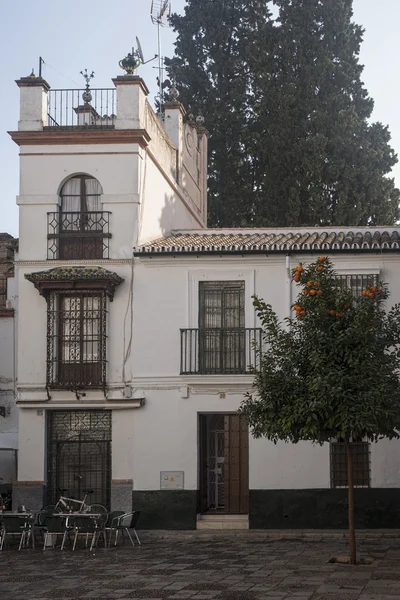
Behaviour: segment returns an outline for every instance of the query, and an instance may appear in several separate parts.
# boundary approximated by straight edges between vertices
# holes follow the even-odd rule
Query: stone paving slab
[[[360,554],[376,557],[372,565],[354,567],[329,563],[330,557],[347,553],[347,541],[342,537],[326,536],[322,533],[307,537],[278,539],[265,537],[264,531],[264,539],[250,539],[247,535],[208,539],[201,537],[193,539],[156,539],[144,536],[142,547],[121,546],[109,549],[99,548],[92,553],[82,547],[73,553],[68,547],[62,553],[59,548],[44,551],[40,549],[6,550],[1,553],[0,598],[7,600],[109,600],[114,599],[163,600],[400,600],[400,538],[373,538],[359,535],[358,548]]]

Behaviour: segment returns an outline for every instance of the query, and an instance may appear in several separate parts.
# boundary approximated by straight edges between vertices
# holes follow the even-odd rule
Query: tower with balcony
[[[92,500],[110,506],[131,508],[132,472],[129,454],[126,450],[130,435],[127,425],[133,411],[143,408],[143,394],[133,384],[132,341],[134,335],[132,318],[134,269],[133,249],[140,244],[166,234],[173,228],[203,228],[206,224],[206,187],[207,133],[200,121],[187,117],[174,92],[161,117],[153,111],[147,99],[148,90],[143,80],[132,71],[112,79],[113,86],[108,89],[91,88],[92,74],[83,73],[86,85],[82,90],[54,90],[42,77],[23,77],[16,82],[20,90],[20,118],[17,129],[9,133],[20,151],[20,191],[18,196],[20,240],[16,274],[19,288],[18,359],[19,454],[18,477],[13,493],[13,502],[35,508],[56,500],[58,488],[66,488],[78,498],[85,489],[94,489]]]

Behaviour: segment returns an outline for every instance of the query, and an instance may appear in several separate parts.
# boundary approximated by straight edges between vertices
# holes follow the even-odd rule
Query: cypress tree
[[[173,25],[178,34],[175,55],[169,64],[182,91],[182,101],[193,110],[202,109],[210,132],[209,196],[209,224],[213,226],[268,226],[361,225],[394,224],[398,218],[399,192],[388,175],[398,159],[391,147],[389,129],[380,123],[369,123],[374,105],[361,79],[363,69],[358,60],[364,30],[353,22],[352,0],[274,0],[279,13],[273,21],[268,0],[189,0],[184,16],[174,16]]]

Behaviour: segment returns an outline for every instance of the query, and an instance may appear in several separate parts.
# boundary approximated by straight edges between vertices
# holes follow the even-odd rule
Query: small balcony
[[[105,259],[109,259],[109,240],[112,236],[109,232],[109,216],[111,213],[107,211],[97,211],[95,212],[54,212],[48,213],[48,230],[47,234],[48,244],[47,258],[50,260],[66,260],[79,259],[77,260]]]
[[[259,357],[256,349],[262,345],[262,330],[258,328],[211,328],[209,329],[180,329],[181,345],[181,355],[180,374],[185,375],[197,374],[202,375],[218,375],[251,374],[251,367],[259,367]]]

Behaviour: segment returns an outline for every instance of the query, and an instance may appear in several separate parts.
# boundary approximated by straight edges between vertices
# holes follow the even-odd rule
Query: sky
[[[15,200],[19,192],[19,171],[18,148],[6,132],[17,129],[19,114],[19,90],[14,80],[31,74],[32,67],[38,73],[39,55],[46,61],[42,73],[52,89],[85,87],[80,71],[86,69],[96,71],[92,87],[112,87],[112,78],[122,73],[117,62],[125,57],[135,43],[135,37],[139,35],[146,61],[157,52],[157,31],[150,18],[151,0],[115,0],[108,2],[101,0],[34,0],[0,0],[0,55],[2,59],[2,79],[0,98],[0,231],[18,235],[18,208]],[[375,104],[373,119],[388,125],[392,135],[392,146],[400,156],[400,125],[399,110],[400,82],[395,65],[400,55],[400,37],[397,32],[400,19],[400,0],[354,0],[354,20],[366,29],[361,54],[361,63],[365,65],[363,80]],[[156,93],[156,63],[150,63],[140,69],[140,73],[151,90],[150,98],[151,103]],[[173,55],[174,32],[166,28],[162,35],[164,56]],[[183,13],[185,0],[172,0],[173,12]],[[400,187],[400,164],[392,172]]]

